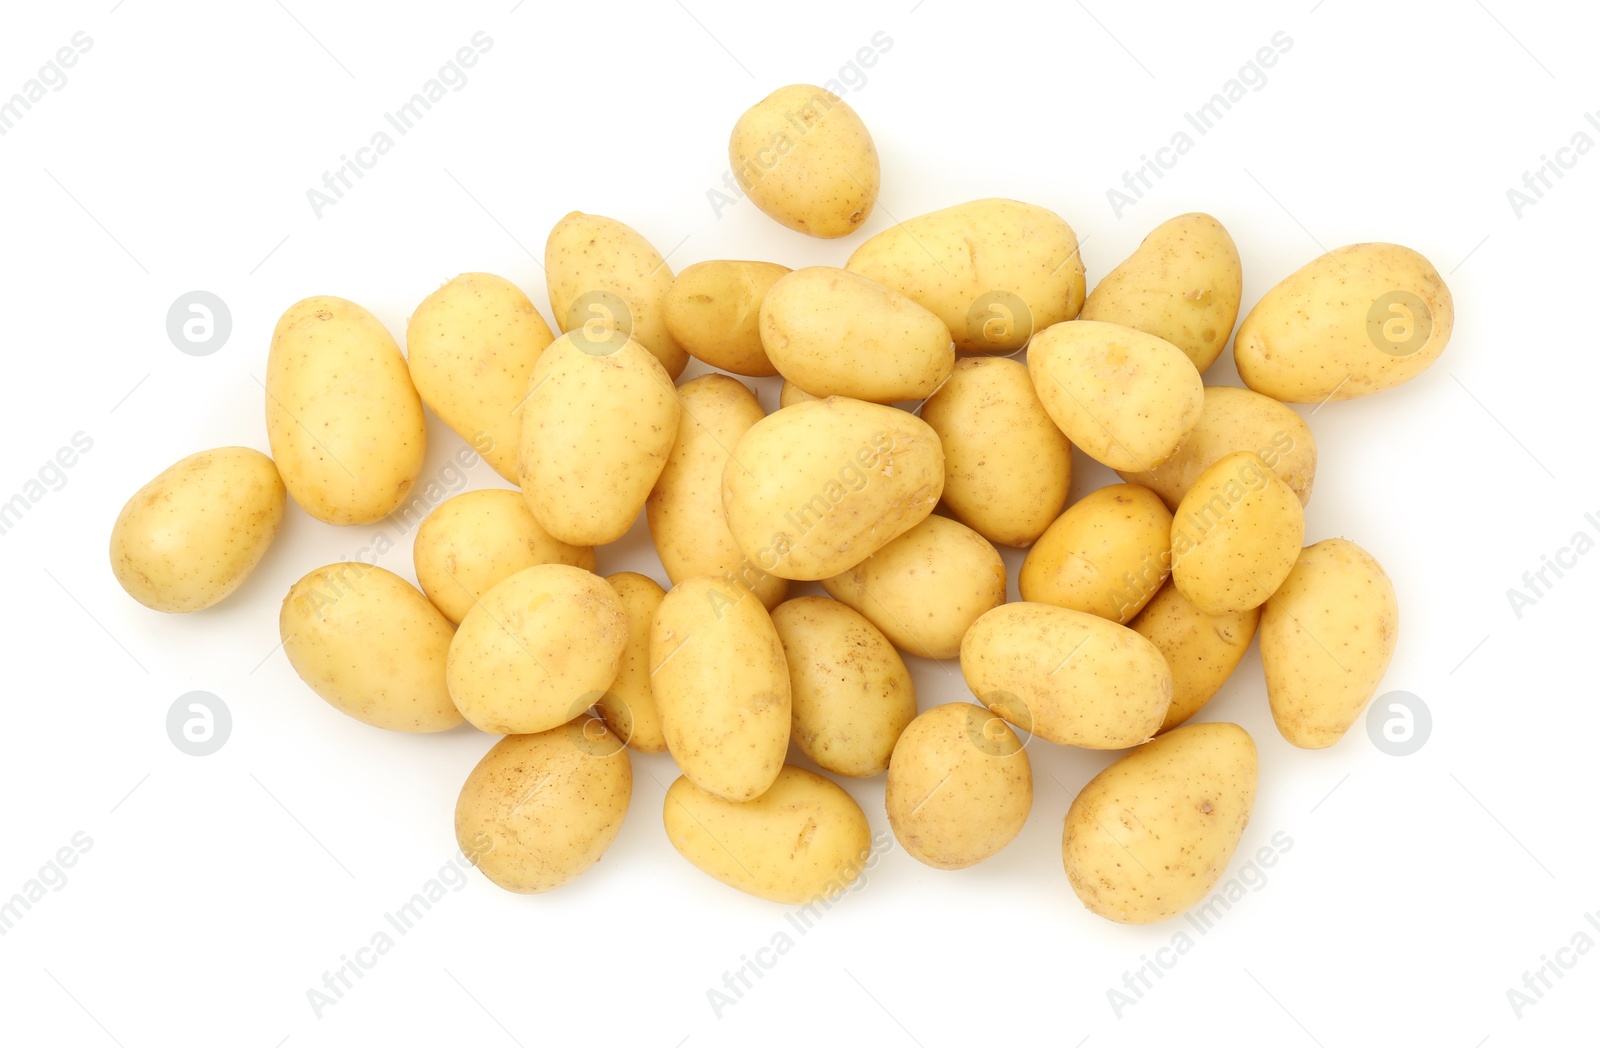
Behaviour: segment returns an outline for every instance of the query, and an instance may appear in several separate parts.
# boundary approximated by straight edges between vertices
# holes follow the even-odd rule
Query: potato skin
[[[762,305],[771,287],[792,270],[769,262],[717,260],[693,264],[678,274],[664,297],[664,320],[671,335],[689,354],[716,368],[746,376],[759,377],[772,376],[778,373],[763,347],[758,322]]]
[[[779,403],[780,408],[788,407],[804,401],[822,399],[811,394],[785,378],[780,388]]]
[[[1269,599],[1292,569],[1304,535],[1304,510],[1294,492],[1250,450],[1224,456],[1202,473],[1185,495],[1172,519],[1172,583],[1202,612],[1219,615],[1259,606]]]
[[[1022,600],[1052,604],[1126,624],[1144,607],[1166,580],[1170,567],[1171,514],[1156,494],[1136,484],[1116,484],[1095,490],[1072,505],[1053,523],[1026,556],[1017,579]]]
[[[1165,658],[1173,675],[1173,698],[1159,731],[1165,732],[1188,720],[1215,695],[1244,657],[1257,630],[1261,609],[1255,608],[1213,616],[1200,611],[1174,585],[1165,585],[1128,626],[1154,644]]]
[[[619,670],[613,683],[595,704],[608,729],[629,747],[641,753],[666,753],[667,747],[654,697],[649,652],[650,636],[655,614],[666,593],[652,578],[633,572],[620,572],[606,577],[627,617],[628,638]]]
[[[878,197],[881,177],[879,158],[873,140],[858,114],[837,96],[823,88],[796,83],[774,91],[741,115],[734,127],[729,141],[729,162],[738,184],[759,209],[786,227],[819,238],[840,238],[859,229],[869,216]]]

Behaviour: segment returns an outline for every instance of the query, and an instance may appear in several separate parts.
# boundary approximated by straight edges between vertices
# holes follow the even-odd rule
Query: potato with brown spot
[[[1226,455],[1202,473],[1185,495],[1172,519],[1172,583],[1202,612],[1219,615],[1261,606],[1278,588],[1293,567],[1304,535],[1304,510],[1294,492],[1250,450]]]
[[[1089,613],[1124,625],[1137,614],[1164,584],[1170,570],[1170,536],[1172,516],[1156,494],[1136,484],[1118,484],[1100,488],[1074,503],[1049,528],[1029,552],[1019,572],[1019,590],[1023,600],[1046,603]]]
[[[695,263],[679,273],[665,295],[663,316],[669,333],[688,353],[714,367],[737,374],[758,377],[777,375],[777,371],[763,347],[758,326],[761,307],[772,286],[792,271],[786,267],[769,262],[720,260]]]
[[[777,89],[742,114],[732,130],[728,151],[730,166],[740,187],[758,208],[784,226],[818,238],[840,238],[860,228],[871,213],[879,192],[881,174],[878,154],[868,129],[855,111],[832,92],[811,85],[797,84]]]

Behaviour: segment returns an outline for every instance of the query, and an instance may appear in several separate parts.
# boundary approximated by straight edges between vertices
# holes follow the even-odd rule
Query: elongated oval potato
[[[1260,626],[1262,660],[1273,717],[1283,737],[1298,747],[1315,749],[1331,746],[1343,736],[1375,694],[1394,653],[1398,638],[1399,612],[1393,584],[1377,561],[1362,548],[1342,538],[1322,540],[1302,550],[1290,574],[1262,612]]]
[[[336,525],[365,524],[381,520],[406,500],[424,462],[426,433],[422,405],[397,344],[382,323],[362,306],[333,296],[317,296],[295,303],[282,316],[274,329],[266,369],[266,422],[272,454],[288,492],[312,517]]]
[[[688,355],[676,341],[665,322],[665,298],[675,276],[657,249],[636,230],[615,219],[573,211],[556,223],[547,240],[544,264],[548,297],[558,328],[598,347],[608,343],[608,330],[632,336],[655,356],[671,379],[676,380],[687,365]]]
[[[407,325],[407,359],[410,376],[421,398],[454,431],[468,441],[500,476],[515,483],[521,416],[516,412],[528,389],[529,377],[540,355],[555,336],[526,294],[505,278],[485,273],[464,273],[452,279],[430,294],[414,311]]]
[[[1243,658],[1256,632],[1262,609],[1256,608],[1211,616],[1197,609],[1174,585],[1165,585],[1128,626],[1151,642],[1164,656],[1173,674],[1173,697],[1160,731],[1167,731],[1192,717],[1215,695]]]
[[[1076,235],[1064,218],[1044,208],[1008,199],[991,198],[976,200],[909,219],[869,238],[852,253],[845,268],[910,297],[937,315],[952,333],[957,349],[964,352],[1009,352],[1022,348],[1034,333],[1077,316],[1084,302],[1085,276]]]
[[[822,399],[806,391],[795,384],[785,379],[780,387],[779,404],[780,408],[785,407],[808,400]]]
[[[614,338],[603,352],[567,333],[551,344],[536,365],[522,409],[518,481],[535,519],[552,536],[575,545],[599,546],[622,537],[637,518],[667,461],[678,431],[681,409],[671,380],[658,361],[637,340]]]
[[[954,517],[995,544],[1027,548],[1043,534],[1067,500],[1071,482],[1071,445],[1040,403],[1024,363],[1002,357],[966,357],[957,361],[948,380],[925,401],[919,414],[939,438],[945,454],[944,505]]]
[[[471,608],[496,584],[520,570],[544,563],[568,564],[592,572],[597,564],[592,547],[570,545],[549,535],[533,517],[520,491],[503,489],[483,489],[460,493],[440,504],[420,524],[412,548],[418,582],[430,600],[453,623],[458,625]]]
[[[562,564],[543,564],[519,570],[491,588],[464,617],[449,648],[446,678],[453,703],[470,723],[491,734],[532,734],[565,724],[592,707],[608,690],[619,672],[628,637],[628,617],[614,590],[604,580],[582,569]]]
[[[759,209],[784,226],[818,238],[837,238],[858,230],[871,213],[879,192],[881,174],[878,154],[868,130],[856,112],[833,93],[813,85],[797,84],[777,89],[740,116],[730,136],[729,162],[738,184]]]
[[[981,615],[1006,602],[1006,570],[998,551],[981,535],[957,521],[936,514],[930,516],[859,563],[839,575],[821,581],[828,594],[862,614],[899,648],[909,653],[935,659],[953,658],[960,653],[962,636]]]
[[[1226,455],[1202,473],[1185,495],[1173,517],[1171,536],[1172,582],[1196,607],[1207,614],[1218,615],[1260,606],[1270,598],[1292,569],[1304,536],[1304,510],[1294,492],[1250,450]]]
[[[899,409],[833,396],[784,407],[752,426],[738,442],[723,474],[722,493],[730,533],[754,565],[769,573],[797,581],[829,578],[855,565],[927,517],[941,498],[945,458],[937,436],[921,419]]]
[[[1186,725],[1143,745],[1116,761],[1091,780],[1073,801],[1065,820],[1062,849],[1064,865],[1072,888],[1087,908],[1103,917],[1125,924],[1152,924],[1179,915],[1202,901],[1224,874],[1252,813],[1258,778],[1257,750],[1247,731],[1232,723]]]
[[[599,722],[587,717],[538,734],[511,735],[498,741],[477,764],[462,787],[455,810],[455,833],[461,850],[494,884],[511,891],[530,895],[552,890],[574,879],[598,862],[619,831],[631,797],[632,769],[627,749]]]
[[[864,277],[833,267],[815,266],[794,271],[774,284],[761,305],[759,327],[763,346],[777,371],[820,398],[835,395],[881,403],[926,398],[949,376],[955,360],[949,329],[936,315],[905,296]]]
[[[743,435],[766,415],[751,389],[726,375],[707,374],[685,383],[676,391],[682,410],[679,428],[666,463],[646,501],[646,513],[652,542],[669,579],[674,583],[700,575],[715,575],[746,586],[770,609],[785,599],[789,580],[765,572],[746,556],[729,530],[722,499],[722,478],[732,450]]]
[[[1453,328],[1453,296],[1428,259],[1405,246],[1367,242],[1336,249],[1313,260],[1268,291],[1244,319],[1235,338],[1234,357],[1241,379],[1253,390],[1282,401],[1304,403],[1346,400],[1386,390],[1416,377],[1441,356]]]
[[[670,334],[689,354],[716,368],[756,378],[778,374],[762,345],[758,322],[762,303],[772,286],[792,271],[788,267],[769,262],[716,260],[692,264],[677,275],[664,298],[664,320]]]
[[[891,756],[885,792],[885,805],[890,825],[899,843],[917,860],[938,869],[963,869],[985,860],[1005,847],[1019,833],[1028,818],[1033,798],[1031,766],[1021,740],[1003,720],[982,707],[965,701],[935,706],[916,717],[901,735]]]
[[[237,589],[261,561],[280,528],[286,501],[285,487],[272,460],[251,448],[225,447],[192,454],[164,470],[130,497],[115,520],[110,541],[110,558],[114,576],[127,593],[144,606],[171,614],[195,611],[217,604]]]
[[[1050,527],[1029,552],[1019,572],[1018,585],[1022,600],[1051,604],[1089,613],[1126,625],[1159,590],[1170,572],[1171,514],[1156,494],[1135,484],[1118,484],[1096,489],[1068,508]]]
[[[1116,470],[1148,471],[1171,457],[1200,419],[1205,391],[1198,373],[1181,350],[1158,337],[1113,324],[1079,320],[1056,325],[1040,333],[1029,346],[1028,365],[1039,400],[1070,441],[1095,460]]]
[[[596,702],[596,708],[609,730],[631,748],[646,753],[666,752],[667,747],[654,697],[649,652],[650,636],[655,614],[665,596],[665,591],[652,578],[633,572],[622,572],[605,577],[612,587],[627,617],[628,637],[619,671],[609,689]]]
[[[698,788],[731,801],[749,801],[766,791],[782,769],[790,738],[791,702],[789,676],[781,641],[764,606],[745,589],[716,577],[702,576],[679,583],[668,593],[655,613],[650,638],[652,687],[666,745],[682,771]]]
[[[1278,401],[1246,389],[1228,386],[1206,386],[1200,419],[1170,458],[1148,472],[1118,471],[1123,479],[1154,490],[1171,510],[1176,508],[1200,474],[1224,456],[1237,451],[1254,451],[1294,492],[1304,506],[1311,496],[1317,461],[1317,445],[1309,427],[1294,410]]]
[[[988,612],[973,625],[961,643],[961,669],[967,685],[980,701],[1012,724],[1054,743],[1094,749],[1118,749],[1140,744],[1155,735],[1170,705],[1173,677],[1162,655],[1148,640],[1124,626],[1095,615],[1040,603],[1012,602]]]
[[[402,732],[437,732],[459,725],[463,717],[452,702],[446,683],[446,663],[454,632],[452,624],[415,588],[394,573],[367,563],[343,562],[316,569],[294,583],[281,605],[279,623],[283,649],[296,673],[322,698],[341,712],[376,727]]]
[[[791,737],[803,752],[826,771],[854,777],[872,776],[887,769],[897,738],[917,714],[915,687],[902,659],[882,633],[860,614],[838,601],[817,596],[802,596],[785,602],[772,611],[772,621],[783,647],[790,680],[792,718]]]
[[[1242,269],[1234,241],[1219,221],[1205,213],[1188,213],[1163,222],[1144,239],[1136,251],[1105,276],[1086,299],[1078,319],[1110,322],[1152,334],[1180,348],[1200,373],[1207,370],[1227,346],[1238,314],[1242,292]]]

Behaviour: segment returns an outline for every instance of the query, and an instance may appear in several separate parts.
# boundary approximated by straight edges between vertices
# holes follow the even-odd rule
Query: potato
[[[1261,610],[1256,608],[1212,616],[1200,611],[1173,585],[1165,585],[1128,626],[1147,639],[1163,654],[1173,674],[1173,697],[1160,731],[1165,732],[1189,719],[1214,696],[1245,655],[1256,632]]]
[[[559,221],[548,236],[544,261],[548,298],[561,331],[572,335],[603,353],[610,330],[634,337],[655,356],[670,378],[675,381],[687,365],[688,355],[676,341],[665,322],[665,299],[674,275],[657,249],[637,231],[617,220],[573,211]]]
[[[534,518],[552,536],[575,545],[600,545],[620,539],[637,517],[668,459],[679,427],[680,407],[672,382],[657,360],[635,339],[612,341],[604,353],[594,351],[597,344],[578,341],[569,333],[553,342],[536,365],[522,410],[518,480]]]
[[[784,407],[751,427],[737,444],[723,474],[723,501],[730,533],[752,563],[765,572],[794,580],[821,580],[851,568],[927,517],[938,502],[943,489],[944,459],[937,435],[920,419],[898,409],[834,396]]]
[[[425,427],[422,405],[399,349],[390,333],[376,317],[352,301],[319,295],[296,303],[283,314],[274,329],[266,367],[266,424],[273,457],[288,492],[303,509],[321,521],[337,525],[366,524],[380,520],[404,503],[421,469],[425,451]]]
[[[803,596],[785,602],[772,611],[772,621],[782,645],[789,674],[792,712],[791,737],[803,753],[828,772],[855,777],[873,776],[886,770],[898,736],[917,714],[915,687],[902,659],[882,633],[860,614],[840,602],[817,596]]]
[[[1336,537],[1318,542],[1301,551],[1291,572],[1261,613],[1261,653],[1272,714],[1281,734],[1297,747],[1317,749],[1331,746],[1343,736],[1375,694],[1396,648],[1399,623],[1397,599],[1391,581],[1376,560],[1358,545]]]
[[[1118,749],[1140,744],[1153,736],[1165,717],[1172,694],[1172,674],[1160,652],[1148,640],[1124,626],[1098,616],[1045,604],[1015,601],[988,612],[973,625],[961,643],[961,670],[969,688],[989,709],[1026,731],[1055,743],[1094,749]]]
[[[742,375],[760,377],[778,374],[762,345],[758,323],[762,304],[771,287],[792,270],[774,263],[754,261],[710,261],[693,264],[677,275],[664,298],[664,321],[671,336],[691,355],[714,367]]]
[[[965,632],[982,614],[1006,602],[1006,570],[999,553],[986,539],[960,522],[933,514],[858,564],[836,576],[821,581],[828,594],[863,615],[901,650],[935,660],[958,656]]]
[[[621,572],[606,577],[627,617],[628,637],[618,674],[608,690],[596,702],[596,708],[609,730],[631,748],[646,753],[664,753],[667,747],[653,693],[649,645],[654,616],[666,593],[652,578],[633,572]]]
[[[766,416],[751,389],[725,375],[707,374],[686,383],[676,391],[682,410],[678,432],[667,461],[646,501],[646,513],[652,542],[669,579],[675,583],[700,575],[716,575],[751,589],[768,609],[777,605],[787,594],[788,580],[762,571],[744,554],[729,530],[722,499],[722,478],[732,450],[746,431]]]
[[[544,563],[568,564],[592,572],[597,564],[592,547],[570,545],[551,536],[536,522],[520,492],[503,489],[466,491],[443,502],[423,520],[414,539],[413,552],[416,575],[423,591],[448,620],[458,625],[467,613],[493,586],[521,569]]]
[[[951,515],[995,544],[1026,548],[1038,539],[1066,503],[1071,483],[1071,446],[1038,399],[1024,363],[1002,357],[968,357],[957,361],[948,380],[924,402],[920,415],[939,438],[945,454],[944,503]]]
[[[1084,302],[1085,276],[1077,238],[1071,227],[1058,215],[1042,207],[1011,200],[990,198],[972,201],[909,219],[873,236],[855,249],[845,268],[902,293],[935,313],[952,332],[957,350],[967,352],[1010,352],[1022,348],[1033,333],[1077,316]]]
[[[1283,402],[1310,403],[1350,399],[1375,393],[1408,381],[1427,369],[1443,352],[1453,328],[1453,298],[1443,280],[1425,257],[1408,248],[1383,242],[1345,246],[1319,256],[1268,291],[1243,320],[1235,339],[1234,357],[1241,378],[1249,388]]]
[[[783,766],[790,736],[791,704],[789,677],[781,642],[766,609],[744,587],[705,575],[675,585],[655,612],[649,647],[653,691],[667,748],[684,774],[701,789],[731,801],[748,801],[767,791]]]
[[[1146,237],[1135,252],[1104,277],[1087,298],[1078,319],[1110,322],[1152,334],[1180,348],[1200,373],[1207,370],[1227,346],[1238,313],[1242,291],[1242,271],[1235,243],[1220,222],[1206,213],[1188,213],[1164,222]]]
[[[729,145],[729,162],[738,184],[759,209],[784,226],[818,238],[840,238],[860,228],[870,214],[878,196],[881,176],[878,154],[868,130],[854,110],[833,93],[812,85],[796,84],[777,89],[741,115],[733,129]]]
[[[1117,484],[1094,490],[1067,509],[1050,527],[1026,556],[1017,579],[1021,599],[1082,611],[1126,625],[1158,591],[1169,574],[1172,515],[1156,494],[1135,484]]]
[[[1041,332],[1029,346],[1028,365],[1038,398],[1068,439],[1090,457],[1115,470],[1147,471],[1171,457],[1201,417],[1204,389],[1198,373],[1181,350],[1158,337],[1109,323],[1079,320],[1058,324]]]
[[[576,878],[598,862],[619,831],[631,797],[632,771],[628,751],[598,721],[587,718],[537,734],[512,735],[498,741],[472,770],[462,788],[455,810],[456,839],[463,853],[493,882],[506,890],[530,895],[552,890]]]
[[[110,539],[110,560],[116,580],[136,601],[154,610],[177,613],[197,611],[220,602],[238,588],[261,561],[280,528],[286,501],[285,487],[271,458],[245,447],[224,447],[190,455],[163,471],[132,495],[117,516]]]
[[[1174,515],[1171,534],[1173,584],[1202,612],[1215,616],[1260,606],[1275,592],[1294,565],[1305,532],[1304,510],[1294,492],[1250,450],[1225,455],[1200,475],[1184,497]]]
[[[424,299],[409,318],[406,337],[409,374],[421,398],[453,430],[469,442],[501,477],[515,483],[521,417],[518,411],[538,357],[555,337],[526,294],[509,281],[488,273],[466,273],[453,278]]]
[[[459,725],[463,717],[452,702],[446,683],[446,663],[454,632],[453,626],[422,594],[399,576],[368,563],[344,562],[317,568],[292,585],[280,608],[279,626],[283,649],[296,673],[320,696],[339,711],[375,727],[404,732],[437,732]]]
[[[628,615],[611,586],[588,571],[562,564],[544,564],[522,569],[492,587],[464,617],[449,648],[446,677],[451,697],[465,719],[492,734],[532,734],[565,724],[593,706],[608,690],[618,674],[628,639]]]
[[[1240,451],[1254,451],[1294,492],[1303,506],[1311,496],[1317,461],[1317,447],[1310,428],[1295,411],[1280,402],[1245,389],[1227,386],[1205,387],[1201,418],[1168,460],[1147,472],[1121,471],[1123,479],[1154,490],[1171,509],[1175,509],[1199,475],[1225,455]]]
[[[1020,738],[995,714],[967,701],[938,705],[917,716],[899,737],[890,760],[884,802],[896,840],[917,860],[938,869],[963,869],[991,857],[1015,838],[1027,820],[1033,798],[1031,766]]]
[[[905,296],[858,275],[827,266],[813,266],[794,271],[774,284],[760,307],[759,326],[762,344],[777,370],[819,397],[837,395],[881,403],[926,398],[949,376],[955,359],[949,330],[937,316]]]
[[[807,392],[788,380],[784,380],[780,388],[779,407],[788,407],[801,401],[822,399]]]
[[[1202,901],[1225,872],[1250,817],[1256,793],[1258,764],[1255,745],[1245,730],[1230,722],[1183,726],[1130,752],[1094,777],[1075,798],[1066,817],[1062,845],[1064,865],[1073,890],[1088,909],[1120,924],[1151,924],[1177,916]]]
[[[769,790],[748,802],[734,802],[701,789],[687,776],[678,778],[667,791],[662,812],[667,835],[674,847],[697,868],[729,886],[763,899],[791,905],[802,905],[836,896],[857,880],[871,858],[872,839],[865,815],[850,795],[829,779],[796,767],[784,766]]]

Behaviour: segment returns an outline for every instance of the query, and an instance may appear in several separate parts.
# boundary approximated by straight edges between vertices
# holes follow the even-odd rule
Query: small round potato
[[[1261,612],[1259,607],[1220,615],[1208,615],[1194,606],[1174,585],[1165,585],[1128,626],[1147,639],[1163,654],[1173,674],[1173,699],[1159,731],[1165,732],[1189,719],[1213,697],[1241,661],[1255,635]]]
[[[633,571],[606,576],[627,616],[628,638],[618,674],[609,689],[596,702],[596,708],[609,729],[628,746],[640,752],[661,753],[667,749],[653,692],[649,648],[650,634],[656,612],[666,593],[653,579]]]
[[[733,128],[729,145],[729,162],[739,185],[758,208],[784,226],[818,238],[835,238],[851,234],[867,220],[878,197],[881,175],[878,154],[868,130],[855,111],[832,92],[804,83],[777,89],[744,113]]]
[[[1293,568],[1305,531],[1304,511],[1295,493],[1250,450],[1226,455],[1202,473],[1185,495],[1173,517],[1171,539],[1173,584],[1201,611],[1215,616],[1259,606],[1269,599]]]
[[[1170,542],[1172,515],[1156,494],[1136,484],[1118,484],[1100,488],[1076,502],[1052,524],[1025,558],[1018,579],[1020,598],[1086,612],[1126,625],[1162,587],[1170,571]]]
[[[709,261],[693,264],[679,273],[664,297],[664,318],[669,333],[687,352],[711,366],[737,374],[756,377],[772,376],[778,374],[762,345],[758,322],[762,304],[771,287],[792,270],[774,263],[754,261]]]

